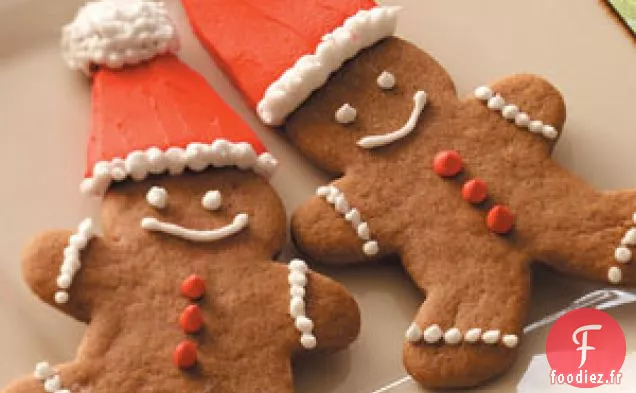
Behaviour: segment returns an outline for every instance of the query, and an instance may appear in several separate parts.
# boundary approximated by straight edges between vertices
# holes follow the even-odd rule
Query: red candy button
[[[477,204],[483,202],[487,197],[487,187],[485,182],[480,179],[472,179],[467,182],[463,185],[462,192],[462,197],[468,202],[473,204]]]
[[[509,232],[512,228],[514,224],[514,216],[510,210],[506,206],[496,205],[489,210],[487,217],[487,227],[493,232],[499,234],[505,234]]]
[[[173,356],[174,363],[177,367],[183,370],[191,368],[195,366],[197,362],[197,345],[190,341],[182,341],[177,347],[174,353],[174,358]]]
[[[451,150],[446,150],[438,153],[434,156],[433,167],[434,171],[440,176],[445,177],[452,177],[458,174],[462,169],[463,164],[462,159],[458,152]]]
[[[182,313],[179,319],[179,323],[185,333],[191,334],[196,333],[202,329],[203,323],[203,316],[200,308],[196,305],[189,305]]]
[[[198,276],[193,274],[183,281],[181,288],[181,293],[186,297],[192,300],[197,300],[203,297],[205,293],[205,284],[203,280]]]

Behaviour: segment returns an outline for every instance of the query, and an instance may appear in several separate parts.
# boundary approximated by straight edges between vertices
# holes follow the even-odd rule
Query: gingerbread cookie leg
[[[426,299],[407,331],[404,349],[405,369],[426,387],[467,387],[476,385],[491,379],[508,369],[516,355],[529,297],[530,277],[527,258],[498,239],[462,233],[461,241],[446,241],[441,244],[432,244],[426,241],[411,243],[403,256],[403,263],[420,288],[426,291]]]

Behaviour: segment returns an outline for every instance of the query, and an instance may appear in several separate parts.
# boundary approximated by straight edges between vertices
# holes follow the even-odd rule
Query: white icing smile
[[[211,230],[196,230],[183,227],[176,224],[166,223],[159,220],[153,217],[146,217],[141,220],[141,227],[146,230],[156,232],[161,232],[194,242],[210,242],[220,240],[234,235],[238,233],[242,230],[247,227],[249,221],[247,213],[240,213],[235,216],[232,223],[217,229]]]
[[[399,140],[407,136],[414,130],[418,120],[427,102],[427,95],[425,91],[417,91],[413,97],[414,107],[410,116],[406,123],[399,129],[388,133],[364,137],[357,141],[357,145],[363,148],[370,149],[387,145]]]

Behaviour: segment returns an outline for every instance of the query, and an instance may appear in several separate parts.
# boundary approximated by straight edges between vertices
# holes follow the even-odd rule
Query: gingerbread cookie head
[[[154,175],[143,181],[127,181],[112,186],[105,195],[102,206],[102,219],[105,235],[139,247],[147,247],[157,244],[184,249],[196,249],[219,252],[223,250],[252,256],[269,257],[281,249],[285,236],[285,214],[279,198],[266,179],[252,172],[233,168],[218,169],[214,168],[198,173],[187,171],[178,176]]]
[[[86,4],[72,24],[64,29],[64,46],[69,66],[93,76],[92,123],[88,146],[88,166],[81,190],[102,198],[102,237],[96,234],[90,218],[82,222],[75,231],[53,231],[42,234],[26,247],[23,256],[23,272],[26,282],[43,301],[89,325],[76,359],[58,368],[44,362],[37,365],[33,376],[14,383],[1,392],[74,392],[207,391],[244,392],[262,391],[293,392],[291,358],[312,351],[333,351],[346,347],[359,333],[360,317],[355,301],[340,284],[310,270],[305,262],[295,259],[287,266],[272,261],[285,241],[285,215],[281,201],[267,180],[277,164],[248,126],[223,101],[204,80],[169,51],[177,47],[173,28],[162,5],[156,2],[108,0]]]

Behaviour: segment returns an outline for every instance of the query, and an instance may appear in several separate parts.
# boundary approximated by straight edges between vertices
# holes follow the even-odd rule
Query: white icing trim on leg
[[[620,265],[628,264],[632,263],[633,255],[631,248],[636,246],[636,213],[633,213],[632,220],[635,225],[629,228],[621,239],[619,245],[615,248],[613,257],[615,261],[620,266],[612,266],[608,269],[607,278],[608,282],[612,284],[620,284],[622,281],[622,272]]]
[[[349,222],[359,238],[364,242],[362,248],[366,256],[375,256],[379,251],[379,246],[376,240],[372,239],[368,223],[363,220],[359,210],[352,208],[348,202],[344,193],[331,184],[330,186],[321,186],[316,191],[316,195],[324,198],[339,213]]]
[[[317,339],[313,333],[314,325],[313,321],[306,315],[306,308],[304,298],[306,294],[305,288],[307,284],[307,273],[309,270],[305,262],[299,259],[293,259],[288,266],[289,271],[288,280],[290,287],[290,305],[289,314],[294,320],[294,325],[301,335],[300,340],[301,346],[306,349],[314,349],[317,345]]]
[[[499,94],[494,92],[489,86],[481,86],[474,90],[474,96],[485,104],[491,110],[500,112],[503,118],[514,123],[519,127],[528,129],[530,132],[543,135],[547,140],[553,140],[558,137],[559,131],[552,125],[545,124],[539,120],[531,120],[528,114],[521,111],[519,107],[513,104],[507,103],[504,97]]]
[[[59,289],[55,294],[54,299],[57,304],[66,304],[69,300],[69,296],[68,291],[72,284],[74,278],[76,274],[82,266],[80,258],[81,251],[85,248],[95,235],[92,220],[88,217],[79,224],[77,232],[70,236],[68,245],[63,251],[64,260],[61,266],[59,275],[56,281],[57,286]]]
[[[71,390],[62,386],[61,378],[58,371],[51,367],[47,361],[36,363],[35,369],[33,374],[35,378],[41,382],[43,386],[44,392],[49,393],[71,393]]]
[[[395,33],[397,22],[397,14],[401,7],[388,6],[386,7],[376,7],[370,10],[361,10],[346,20],[343,25],[323,37],[313,54],[304,55],[290,68],[268,87],[257,106],[257,112],[261,120],[268,125],[281,125],[289,114],[296,110],[313,92],[325,84],[331,74],[339,69],[345,61],[353,57],[362,50]]]
[[[519,342],[519,337],[515,334],[504,334],[499,330],[494,329],[488,330],[477,328],[471,328],[463,332],[458,327],[452,327],[444,331],[439,325],[435,324],[430,325],[424,329],[413,322],[406,331],[405,338],[410,344],[417,344],[423,342],[427,344],[432,344],[441,343],[447,345],[458,345],[464,342],[468,344],[475,344],[479,342],[489,345],[495,345],[500,344],[511,349],[516,347]]]

